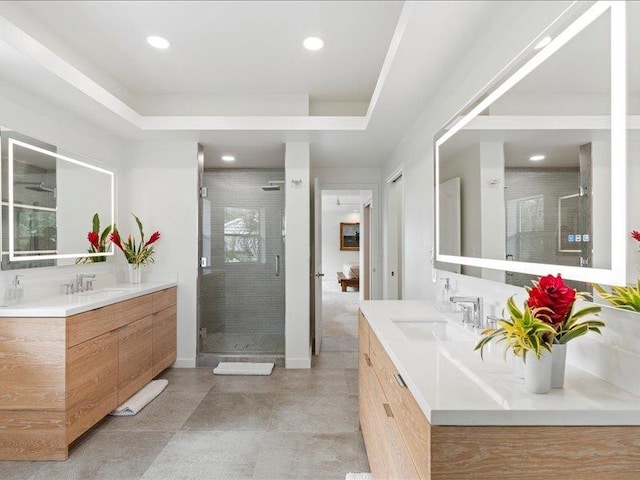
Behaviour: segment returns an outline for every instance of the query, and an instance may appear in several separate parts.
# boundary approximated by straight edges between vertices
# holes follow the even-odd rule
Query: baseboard
[[[179,358],[173,363],[172,367],[175,368],[195,368],[196,366],[196,359],[194,358]]]
[[[297,358],[285,357],[285,368],[290,369],[311,369],[311,358],[306,358],[302,357]]]

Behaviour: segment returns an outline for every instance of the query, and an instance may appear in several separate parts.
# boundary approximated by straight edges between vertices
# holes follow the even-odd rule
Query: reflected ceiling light
[[[529,160],[532,161],[540,161],[545,159],[546,157],[546,156],[541,154],[537,154],[529,157]]]
[[[318,37],[306,37],[303,42],[303,46],[308,50],[312,51],[316,51],[322,49],[324,46],[325,42],[322,38]]]
[[[158,49],[168,49],[170,45],[169,41],[163,37],[157,36],[151,35],[153,36],[148,36],[146,39],[148,44]]]
[[[548,36],[547,36],[543,38],[535,45],[534,49],[539,50],[543,48],[549,44],[552,40],[552,38]]]
[[[229,162],[235,161],[235,156],[231,155],[223,155],[221,158],[222,161]]]

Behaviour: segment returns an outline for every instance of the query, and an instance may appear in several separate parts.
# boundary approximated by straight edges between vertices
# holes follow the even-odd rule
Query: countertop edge
[[[125,291],[101,298],[91,299],[91,293],[86,292],[84,297],[77,294],[55,296],[21,304],[4,307],[0,307],[0,318],[30,318],[37,317],[60,318],[68,317],[106,306],[135,298],[177,286],[177,281],[140,283],[135,288],[130,284],[115,284],[107,287],[116,290],[121,287]],[[55,305],[56,302],[60,303],[66,301],[70,303]],[[98,289],[95,295],[101,295]],[[48,306],[45,302],[51,302]]]

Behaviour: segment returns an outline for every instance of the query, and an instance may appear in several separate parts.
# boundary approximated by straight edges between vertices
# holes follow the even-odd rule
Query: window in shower
[[[264,209],[246,208],[224,207],[224,253],[225,263],[249,263],[264,262],[264,228],[261,220],[264,216]]]

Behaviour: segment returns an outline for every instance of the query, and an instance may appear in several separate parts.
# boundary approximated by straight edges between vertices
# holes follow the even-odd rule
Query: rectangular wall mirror
[[[62,154],[56,146],[42,142],[3,127],[0,130],[0,142],[2,185],[1,191],[2,205],[2,270],[71,264],[79,257],[98,257],[106,254],[91,254],[87,252],[89,246],[87,235],[91,229],[93,215],[98,213],[104,227],[114,223],[115,189],[114,172],[88,162]],[[113,255],[112,248],[106,255]]]
[[[625,212],[626,159],[625,154],[626,117],[625,106],[625,6],[623,2],[598,2],[579,12],[565,12],[572,20],[558,21],[533,42],[526,59],[513,62],[518,67],[505,75],[443,129],[435,139],[436,268],[521,286],[528,285],[538,275],[562,273],[564,277],[578,282],[625,283],[626,235],[625,217],[614,212]],[[546,46],[537,45],[547,36]]]

